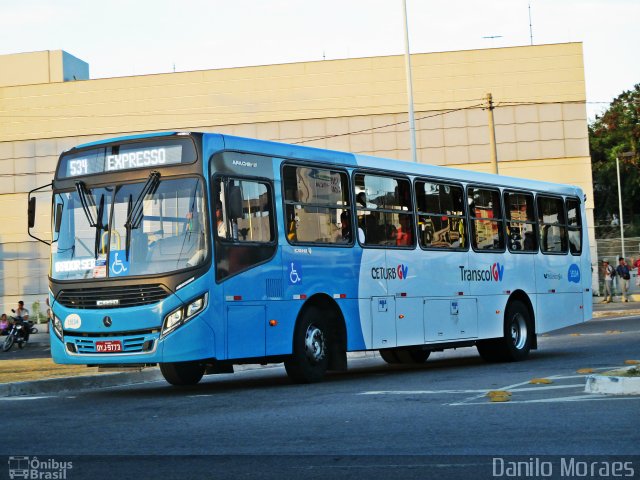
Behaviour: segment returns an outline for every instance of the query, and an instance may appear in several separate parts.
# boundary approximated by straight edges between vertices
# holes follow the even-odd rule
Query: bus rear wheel
[[[160,369],[162,374],[166,381],[172,385],[177,386],[188,386],[197,384],[203,376],[205,371],[205,366],[195,362],[177,362],[175,363],[160,363]]]
[[[287,374],[294,383],[314,383],[322,380],[328,368],[332,343],[327,320],[322,315],[319,309],[311,307],[305,314],[297,326],[294,334],[293,353],[284,363]]]
[[[518,300],[509,303],[506,310],[504,319],[503,338],[484,340],[477,343],[477,348],[479,353],[484,360],[491,362],[507,362],[520,361],[526,359],[531,349],[533,333],[532,320],[528,309],[524,303]]]
[[[424,350],[419,347],[409,347],[405,348],[380,349],[379,352],[384,361],[390,364],[422,364],[427,360],[431,352],[428,350]]]

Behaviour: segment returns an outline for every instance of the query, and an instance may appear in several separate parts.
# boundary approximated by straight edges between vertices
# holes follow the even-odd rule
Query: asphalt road
[[[634,476],[640,476],[640,432],[640,397],[610,397],[584,394],[584,376],[575,372],[583,367],[602,371],[622,365],[626,359],[640,359],[640,316],[621,319],[600,319],[539,337],[539,347],[526,362],[506,364],[484,364],[473,347],[434,354],[424,366],[412,367],[387,366],[377,355],[350,360],[348,372],[329,375],[323,383],[302,386],[290,384],[281,366],[208,377],[197,387],[179,390],[161,382],[60,395],[0,399],[5,412],[21,411],[19,416],[5,415],[2,424],[5,441],[0,444],[0,455],[74,460],[76,467],[66,478],[149,478],[160,473],[166,478],[361,478],[375,474],[388,478],[493,478],[493,457],[520,456],[529,462],[547,458],[557,463],[563,457],[580,456],[586,462],[601,461],[612,455],[634,463]],[[511,390],[511,402],[491,403],[485,395],[487,390]],[[528,382],[535,378],[551,378],[552,384],[533,385]]]

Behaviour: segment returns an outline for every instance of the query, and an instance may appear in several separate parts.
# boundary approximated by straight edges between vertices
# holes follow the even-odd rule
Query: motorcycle
[[[28,328],[27,322],[22,323],[16,322],[14,318],[14,323],[12,324],[8,334],[5,338],[2,347],[2,351],[6,352],[10,350],[14,344],[17,344],[19,349],[22,349],[27,344],[28,340],[26,337],[25,328]]]
[[[34,326],[34,322],[30,320],[25,321],[27,322],[22,321],[25,323],[26,323],[30,333],[32,334],[36,334],[38,333],[38,329]],[[11,309],[11,310],[14,314],[16,313],[14,309]]]

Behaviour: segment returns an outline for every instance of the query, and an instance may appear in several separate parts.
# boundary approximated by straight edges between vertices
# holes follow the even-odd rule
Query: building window
[[[418,213],[418,232],[420,245],[424,248],[449,249],[467,249],[463,190],[461,186],[432,182],[416,181],[416,205]]]

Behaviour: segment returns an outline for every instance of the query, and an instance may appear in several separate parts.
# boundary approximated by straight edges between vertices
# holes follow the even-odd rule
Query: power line
[[[314,138],[297,142],[293,142],[293,144],[301,144],[316,141],[332,138],[340,137],[348,135],[354,135],[362,133],[367,132],[398,125],[409,123],[409,119],[405,121],[402,121],[369,128],[356,131],[352,132],[348,132],[341,134],[337,134],[319,137]],[[439,116],[444,115],[455,112],[469,109],[478,108],[484,104],[478,104],[473,106],[463,107],[457,109],[453,109],[422,117],[415,119],[418,121]]]

